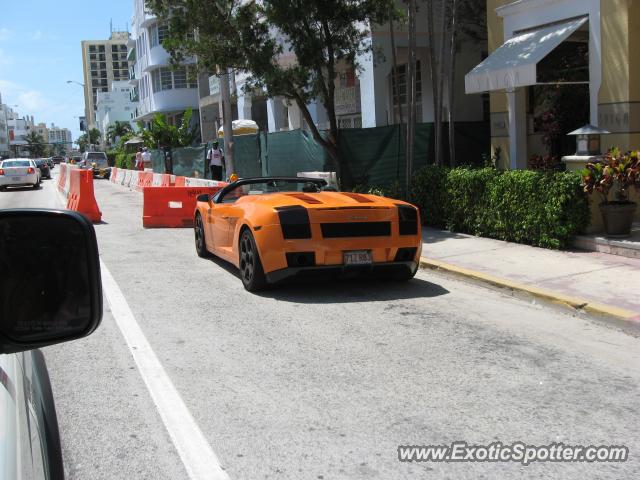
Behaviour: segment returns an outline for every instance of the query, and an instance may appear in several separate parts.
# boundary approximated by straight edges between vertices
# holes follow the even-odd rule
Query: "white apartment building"
[[[9,145],[9,141],[7,119],[7,115],[8,107],[2,103],[2,99],[0,94],[0,159],[4,157],[10,156]]]
[[[25,147],[29,144],[26,140],[27,135],[35,128],[33,117],[25,116],[21,119],[18,114],[11,109],[8,109],[7,122],[9,145],[11,156],[29,156],[29,150]]]
[[[111,92],[98,92],[97,98],[96,121],[96,126],[100,130],[102,139],[106,139],[106,133],[110,125],[118,121],[123,122],[127,122],[135,129],[134,117],[137,103],[131,100],[131,95],[133,88],[129,81],[120,81],[118,82],[112,82]]]
[[[70,130],[66,128],[57,127],[52,123],[50,128],[48,129],[49,143],[54,144],[59,143],[64,145],[66,153],[70,153],[72,149],[72,135]]]
[[[199,118],[197,82],[195,78],[195,60],[189,60],[181,67],[175,70],[170,67],[170,55],[162,46],[162,42],[167,34],[167,26],[157,19],[155,15],[146,10],[144,0],[134,0],[134,13],[132,19],[132,30],[129,44],[129,58],[133,65],[130,69],[130,81],[133,87],[131,98],[138,103],[134,117],[136,121],[149,122],[156,113],[164,113],[170,123],[175,124],[180,120],[184,111],[188,108],[192,108],[194,122]]]
[[[393,93],[393,55],[388,24],[372,26],[369,40],[375,54],[368,53],[357,60],[361,68],[358,72],[350,64],[339,65],[336,81],[335,104],[339,128],[365,128],[391,125],[400,123],[398,99]],[[305,122],[298,106],[281,98],[268,99],[260,92],[250,95],[243,92],[246,75],[239,74],[236,79],[237,113],[238,119],[251,119],[257,122],[261,129],[271,132],[301,128],[305,128]],[[489,121],[489,95],[472,97],[464,95],[464,75],[486,56],[486,46],[478,42],[466,41],[457,54],[455,90],[455,118],[457,122],[478,122]],[[417,20],[417,93],[418,97],[417,122],[434,122],[433,97],[429,72],[429,41],[425,26],[427,21],[426,9],[420,9]],[[199,80],[202,111],[203,141],[211,135],[213,124],[220,121],[218,79],[201,76]],[[397,24],[394,31],[398,72],[398,87],[403,107],[404,123],[407,119],[406,94],[408,51],[407,28]],[[327,113],[319,101],[308,106],[314,122],[320,129],[329,129]],[[295,63],[295,54],[286,52],[279,60],[284,63]],[[445,122],[449,107],[445,90],[443,94]],[[286,40],[280,37],[279,42],[286,44]],[[208,89],[207,82],[214,88]]]

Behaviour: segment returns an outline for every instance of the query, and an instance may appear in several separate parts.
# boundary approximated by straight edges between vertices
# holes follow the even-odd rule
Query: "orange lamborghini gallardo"
[[[196,252],[200,257],[207,257],[213,254],[239,267],[243,284],[248,291],[257,291],[269,284],[296,277],[315,275],[352,275],[363,274],[384,276],[399,280],[410,280],[417,271],[422,247],[420,217],[417,207],[405,202],[372,195],[336,191],[328,188],[324,180],[292,177],[244,178],[230,184],[211,197],[207,194],[198,196],[194,219]]]

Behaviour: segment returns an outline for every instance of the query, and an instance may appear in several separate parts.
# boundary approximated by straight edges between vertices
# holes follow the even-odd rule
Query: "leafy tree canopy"
[[[265,0],[261,2],[236,0],[150,0],[146,3],[156,15],[169,23],[169,37],[162,42],[176,64],[191,56],[197,56],[200,68],[214,73],[219,68],[231,68],[250,75],[245,90],[260,88],[270,97],[281,96],[296,104],[300,109],[315,139],[337,160],[337,141],[338,129],[335,111],[335,81],[341,61],[357,66],[357,57],[372,51],[368,40],[370,24],[385,23],[390,17],[399,15],[394,0]],[[315,126],[307,104],[319,99],[328,113],[330,128],[328,136],[322,136]]]

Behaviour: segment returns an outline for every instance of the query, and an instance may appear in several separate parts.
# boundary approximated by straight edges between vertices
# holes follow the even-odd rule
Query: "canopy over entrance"
[[[530,30],[520,34],[508,40],[465,76],[465,89],[467,94],[498,90],[506,90],[533,85],[537,84],[537,64],[577,30],[588,21],[588,16],[557,23]]]

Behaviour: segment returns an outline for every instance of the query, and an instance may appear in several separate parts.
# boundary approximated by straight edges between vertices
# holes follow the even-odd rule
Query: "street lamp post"
[[[87,137],[87,149],[89,152],[92,148],[91,140],[90,135],[90,123],[89,125],[90,118],[86,118],[85,121],[85,129],[86,127],[85,133]],[[74,83],[80,86],[85,90],[86,86],[82,83],[77,81],[69,80],[68,79],[65,83],[70,84]],[[89,92],[90,95],[93,92]],[[85,96],[85,100],[86,102],[86,98]]]

